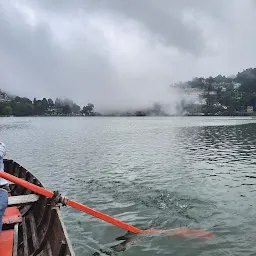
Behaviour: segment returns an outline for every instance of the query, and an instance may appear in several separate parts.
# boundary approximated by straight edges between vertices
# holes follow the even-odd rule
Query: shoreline
[[[22,117],[53,117],[51,118],[58,117],[71,117],[69,118],[76,117],[90,117],[88,118],[103,117],[107,118],[110,117],[149,117],[242,117],[256,119],[256,115],[147,115],[143,116],[129,115],[97,115],[93,116],[77,115],[37,115],[15,116],[11,115],[13,116],[0,116],[0,118],[9,118],[13,117],[17,118]]]

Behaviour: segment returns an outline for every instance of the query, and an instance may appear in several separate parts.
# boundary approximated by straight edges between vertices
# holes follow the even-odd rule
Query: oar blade
[[[196,237],[200,239],[210,239],[216,236],[212,233],[206,230],[194,230],[186,228],[175,228],[177,229],[161,230],[143,230],[143,232],[141,233],[148,234],[160,233],[162,234],[174,236],[183,237]]]

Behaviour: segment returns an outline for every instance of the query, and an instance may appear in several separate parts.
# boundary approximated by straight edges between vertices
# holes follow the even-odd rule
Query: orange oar
[[[184,237],[194,235],[204,238],[210,238],[214,236],[212,233],[202,230],[190,230],[186,228],[180,228],[169,230],[142,230],[109,216],[105,214],[90,208],[86,206],[75,201],[69,199],[65,197],[61,196],[59,201],[74,208],[87,213],[93,216],[110,223],[114,225],[129,231],[133,233],[164,233],[171,234]],[[7,173],[3,171],[0,171],[0,177],[15,183],[16,184],[24,187],[36,193],[49,198],[53,198],[55,194],[51,191],[50,191],[14,176]]]

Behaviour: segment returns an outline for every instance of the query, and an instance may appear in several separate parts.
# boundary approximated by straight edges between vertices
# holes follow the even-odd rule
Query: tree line
[[[250,68],[237,73],[237,75],[230,77],[219,75],[215,77],[210,76],[206,78],[202,77],[196,77],[189,81],[172,85],[171,86],[180,88],[188,93],[197,93],[200,102],[196,101],[181,100],[176,106],[176,113],[186,115],[254,115],[256,111],[256,68]],[[30,99],[23,97],[8,98],[5,94],[0,91],[0,115],[8,116],[12,115],[17,116],[50,115],[74,115],[97,116],[101,114],[94,111],[94,106],[91,102],[82,108],[71,100],[58,98],[54,101],[50,99],[43,98],[42,100],[37,100],[35,97],[32,102]],[[118,112],[107,115],[109,116],[148,116],[155,115],[162,116],[167,115],[164,110],[162,105],[158,103],[146,109],[130,112]]]
[[[71,100],[67,99],[61,100],[63,99],[58,98],[54,101],[50,98],[48,99],[44,98],[41,100],[34,99],[33,101],[25,97],[21,97],[17,96],[17,97],[7,99],[2,97],[0,103],[0,115],[5,116],[12,116],[10,115],[19,116],[33,116],[56,115],[84,115],[89,116],[100,115],[94,111],[94,104],[90,103],[82,108]]]

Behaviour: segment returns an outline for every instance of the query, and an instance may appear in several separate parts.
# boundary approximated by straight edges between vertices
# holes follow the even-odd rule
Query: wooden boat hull
[[[21,256],[30,256],[34,255],[45,256],[73,256],[75,255],[64,224],[61,217],[60,210],[60,206],[53,201],[42,196],[37,196],[31,191],[15,184],[10,184],[11,194],[10,192],[9,203],[12,202],[18,209],[22,218],[22,220],[16,222],[3,224],[3,230],[14,229],[13,255]],[[23,179],[36,185],[43,187],[40,181],[31,173],[17,163],[12,160],[5,160],[4,159],[5,172]],[[38,197],[37,201],[34,197]]]

